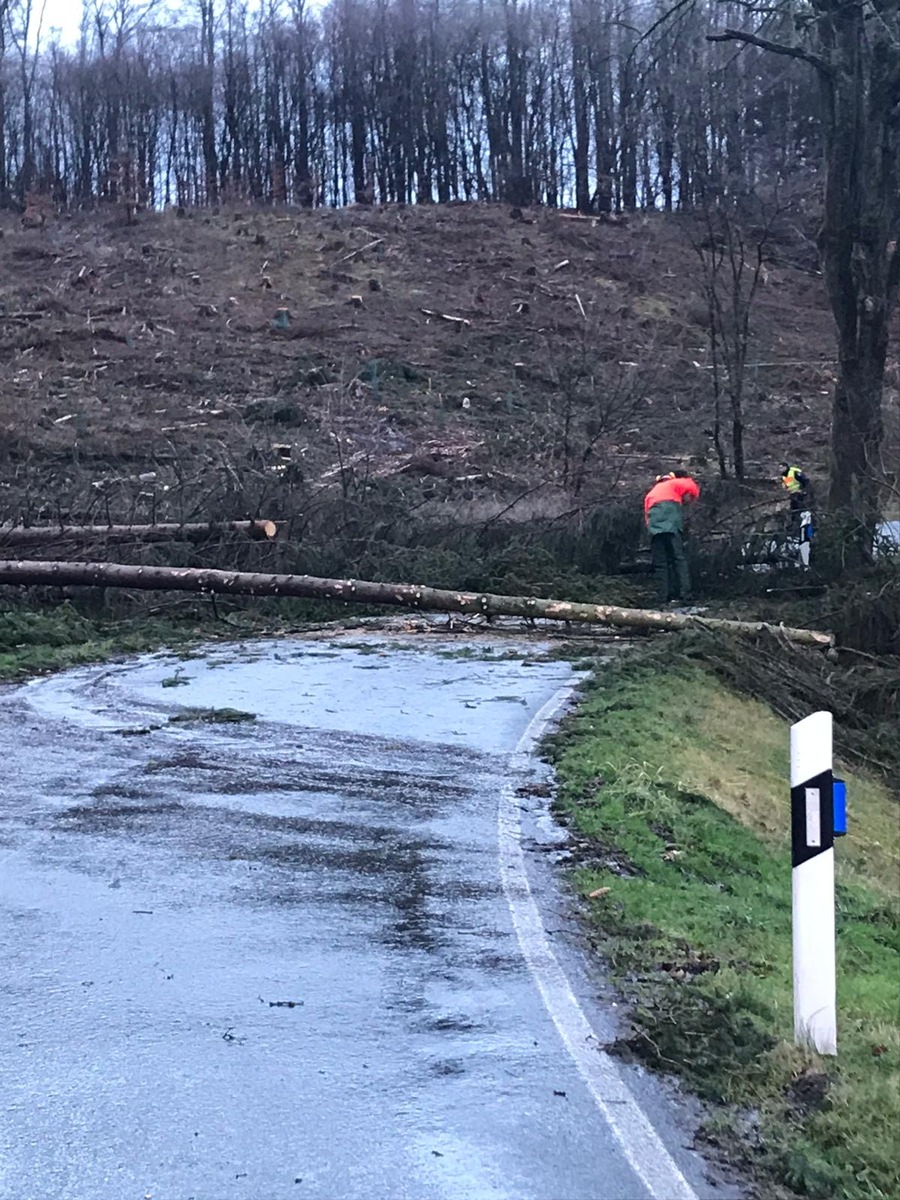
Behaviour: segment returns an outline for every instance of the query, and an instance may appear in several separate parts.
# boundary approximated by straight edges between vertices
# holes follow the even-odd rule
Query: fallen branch
[[[276,536],[278,527],[275,522],[266,520],[209,523],[120,525],[0,526],[0,547],[38,546],[66,541],[81,542],[99,540],[114,543],[130,542],[195,541],[226,532],[244,533],[254,540],[270,540]]]
[[[283,575],[173,567],[152,567],[93,562],[0,561],[0,584],[117,587],[142,590],[176,590],[211,593],[308,598],[374,605],[400,606],[409,609],[535,618],[642,629],[673,630],[693,628],[755,636],[773,628],[765,623],[703,618],[681,614],[534,598],[453,591],[415,585],[318,578],[304,575]],[[830,647],[834,639],[829,633],[778,626],[773,630],[788,640],[802,645]]]
[[[468,327],[472,324],[469,319],[464,318],[457,316],[443,313],[425,308],[419,310],[425,315],[429,317],[439,318],[448,322]]]
[[[335,261],[333,267],[346,262],[350,261],[359,255],[369,250],[374,248],[383,242],[385,238],[381,237],[371,241],[365,245],[352,251]]]

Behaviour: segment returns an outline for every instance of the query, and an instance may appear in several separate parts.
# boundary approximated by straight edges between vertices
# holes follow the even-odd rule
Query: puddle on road
[[[162,653],[112,667],[85,669],[34,682],[25,690],[31,708],[45,717],[158,740],[162,724],[167,743],[174,736],[210,741],[210,731],[192,729],[191,713],[216,726],[219,713],[246,713],[248,725],[277,722],[303,729],[325,729],[362,735],[455,743],[486,752],[509,750],[523,730],[523,712],[538,695],[545,699],[573,676],[569,663],[546,661],[536,673],[534,643],[466,646],[413,636],[329,646],[283,640],[212,648],[205,656],[186,659]]]
[[[0,703],[0,751],[10,750],[17,779],[12,809],[50,834],[47,859],[79,862],[80,869],[103,878],[108,872],[107,855],[120,853],[135,878],[167,868],[201,877],[203,888],[236,887],[246,904],[304,905],[343,894],[396,912],[385,938],[426,942],[434,905],[420,918],[401,915],[414,879],[430,879],[440,867],[445,903],[455,906],[496,900],[494,797],[530,716],[574,676],[567,662],[546,662],[534,670],[534,644],[473,647],[418,637],[335,646],[280,640],[245,646],[216,646],[189,661],[161,653],[110,667],[81,669],[30,684],[7,698],[29,728],[29,746],[18,747],[14,722],[4,725]],[[486,835],[488,883],[482,889],[481,868],[463,873],[445,869],[459,851]],[[257,720],[230,724],[172,721],[183,713],[213,710],[252,711]],[[122,739],[119,734],[140,727],[146,734]],[[373,655],[379,655],[378,671],[368,671]]]

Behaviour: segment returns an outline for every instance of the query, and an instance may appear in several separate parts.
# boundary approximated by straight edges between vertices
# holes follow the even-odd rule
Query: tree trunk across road
[[[770,627],[766,623],[706,618],[683,614],[519,596],[504,596],[439,589],[417,585],[317,578],[306,575],[285,575],[172,567],[155,567],[93,562],[0,561],[0,584],[115,587],[144,590],[170,590],[224,594],[309,598],[362,604],[398,606],[414,610],[536,618],[651,630],[701,628],[753,636]],[[796,644],[829,647],[834,643],[832,635],[818,631],[778,626],[777,631]]]

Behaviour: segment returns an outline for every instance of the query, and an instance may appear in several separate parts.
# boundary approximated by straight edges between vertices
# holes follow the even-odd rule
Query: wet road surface
[[[539,709],[549,716],[573,674],[569,665],[510,658],[502,646],[460,659],[457,646],[430,641],[352,646],[307,641],[220,648],[189,662],[163,657],[69,673],[7,694],[0,703],[0,752],[5,760],[0,817],[0,881],[3,1113],[0,1129],[0,1197],[7,1200],[638,1200],[732,1194],[705,1182],[702,1164],[688,1151],[689,1123],[655,1082],[613,1065],[596,1047],[614,1031],[567,927],[567,907],[547,851],[559,842],[538,795],[546,770],[525,754]],[[257,721],[230,725],[169,721],[190,706],[247,709]]]

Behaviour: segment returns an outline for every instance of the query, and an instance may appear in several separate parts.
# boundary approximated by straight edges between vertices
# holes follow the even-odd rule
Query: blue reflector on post
[[[842,780],[834,779],[833,784],[833,814],[834,836],[841,836],[846,835],[847,829],[846,800],[846,783]]]

